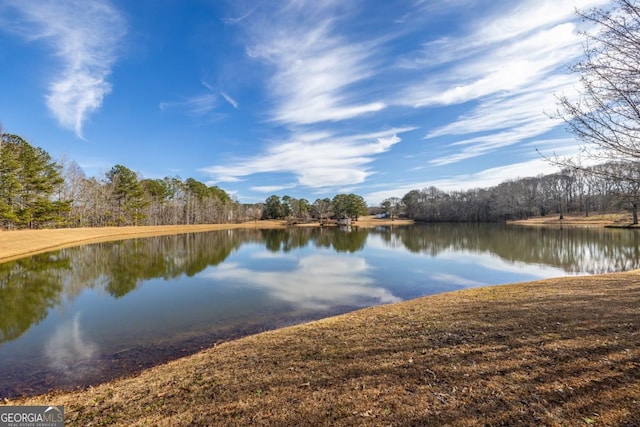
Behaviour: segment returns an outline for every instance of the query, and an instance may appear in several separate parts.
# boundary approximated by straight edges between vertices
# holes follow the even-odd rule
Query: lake
[[[414,226],[340,229],[336,228],[301,228],[270,230],[241,229],[137,239],[73,247],[0,264],[0,398],[94,384],[143,369],[237,337],[343,313],[364,307],[394,302],[459,289],[569,275],[606,273],[640,268],[639,236],[638,231],[594,228],[535,228],[506,226],[499,224],[431,224]]]

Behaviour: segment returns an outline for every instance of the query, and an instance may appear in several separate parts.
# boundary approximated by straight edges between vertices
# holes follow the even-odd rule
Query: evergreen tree
[[[55,163],[47,152],[38,147],[33,147],[20,136],[9,134],[2,134],[2,141],[0,145],[0,216],[5,227],[23,227],[36,228],[44,226],[59,225],[64,222],[63,213],[69,211],[71,201],[56,199],[54,196],[64,183],[61,173],[61,167]]]
[[[342,219],[346,218],[350,216],[349,203],[348,195],[344,194],[337,194],[332,200],[332,207],[334,215],[338,219]]]
[[[0,217],[3,228],[9,228],[13,225],[18,222],[16,207],[19,192],[21,188],[18,176],[19,166],[18,161],[15,155],[15,151],[5,140],[5,135],[2,135],[2,142],[0,146]]]
[[[356,221],[357,221],[359,216],[368,214],[368,210],[367,205],[365,199],[361,196],[352,193],[347,196],[348,211],[348,215]]]
[[[112,197],[116,214],[116,220],[119,225],[138,225],[145,217],[143,209],[147,204],[143,188],[135,172],[124,166],[120,165],[116,165],[107,173],[107,177],[109,184],[112,188]]]
[[[276,195],[272,195],[266,199],[263,211],[263,219],[277,219],[282,218],[283,214],[282,208],[282,204],[280,200],[280,197]]]

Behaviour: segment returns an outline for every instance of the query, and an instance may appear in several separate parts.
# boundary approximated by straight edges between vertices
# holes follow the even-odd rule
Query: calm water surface
[[[457,289],[567,275],[601,273],[640,268],[639,234],[632,230],[524,228],[482,224],[464,225],[439,224],[367,229],[308,228],[285,230],[234,230],[129,240],[69,248],[0,265],[0,397],[38,393],[54,388],[71,388],[100,382],[166,361],[232,338],[353,310]]]

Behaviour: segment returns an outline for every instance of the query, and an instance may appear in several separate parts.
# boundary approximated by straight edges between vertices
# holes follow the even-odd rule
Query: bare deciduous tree
[[[598,32],[585,32],[584,55],[583,59],[572,67],[572,71],[580,75],[580,93],[576,99],[563,95],[558,97],[559,103],[558,115],[568,124],[570,131],[583,141],[589,144],[586,148],[587,153],[600,159],[604,157],[610,160],[640,160],[640,4],[634,0],[615,0],[617,7],[610,10],[602,9],[594,9],[588,12],[578,12],[583,19],[596,25]]]
[[[601,161],[613,161],[619,166],[609,178],[622,184],[620,188],[632,189],[638,187],[632,181],[636,175],[628,172],[637,170],[637,164],[640,160],[640,3],[636,0],[615,0],[613,8],[596,8],[586,12],[577,12],[585,21],[594,25],[597,30],[593,32],[585,32],[584,58],[572,67],[572,71],[580,75],[579,95],[575,98],[564,95],[558,97],[558,116],[566,122],[570,131],[585,143],[582,152],[585,157]],[[634,214],[634,223],[637,224],[637,192],[633,191],[628,194]],[[560,161],[565,166],[579,167],[580,161]]]

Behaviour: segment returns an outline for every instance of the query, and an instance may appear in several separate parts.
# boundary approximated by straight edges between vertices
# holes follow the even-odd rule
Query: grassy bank
[[[552,426],[619,425],[640,425],[640,272],[631,272],[600,276],[564,278],[454,292],[386,306],[375,307],[332,318],[223,343],[189,357],[147,370],[139,375],[90,388],[5,402],[9,404],[65,405],[67,425],[333,425],[548,425]]]
[[[628,227],[632,226],[633,219],[631,213],[621,213],[599,214],[595,213],[588,216],[571,214],[572,215],[564,215],[562,220],[558,215],[549,215],[542,217],[534,217],[522,220],[507,221],[508,224],[516,225],[537,226],[577,226],[600,227]]]

